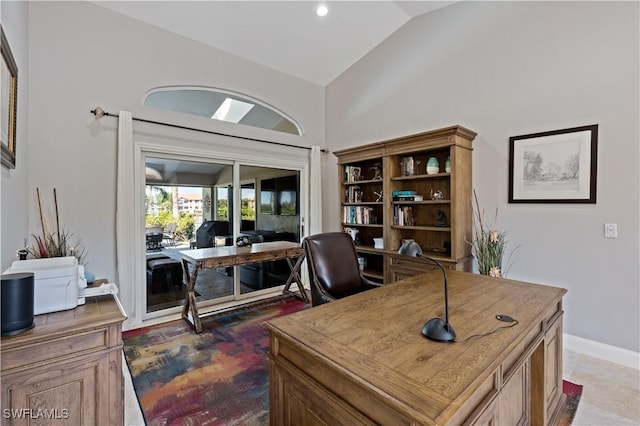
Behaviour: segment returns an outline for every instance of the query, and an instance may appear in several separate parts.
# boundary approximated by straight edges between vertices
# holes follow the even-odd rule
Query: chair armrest
[[[336,298],[328,293],[322,286],[318,284],[316,280],[312,278],[311,281],[311,285],[312,305],[314,306],[322,304],[336,300]]]
[[[361,279],[362,287],[366,288],[367,289],[371,289],[379,287],[382,287],[383,284],[372,281],[365,277],[361,274]]]
[[[324,292],[319,295],[323,302],[329,302],[334,301],[337,299],[325,292]]]

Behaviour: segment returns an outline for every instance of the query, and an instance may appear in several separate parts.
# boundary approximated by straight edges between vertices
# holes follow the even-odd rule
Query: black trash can
[[[30,272],[25,272],[21,273],[1,274],[1,335],[6,336],[18,334],[34,327],[34,273]]]

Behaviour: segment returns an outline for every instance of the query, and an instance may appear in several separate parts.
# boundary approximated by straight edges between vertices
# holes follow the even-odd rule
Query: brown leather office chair
[[[343,232],[329,232],[310,236],[305,238],[302,243],[304,248],[311,281],[312,307],[341,298],[381,286],[381,284],[375,283],[364,277],[361,273],[353,240],[349,235]]]

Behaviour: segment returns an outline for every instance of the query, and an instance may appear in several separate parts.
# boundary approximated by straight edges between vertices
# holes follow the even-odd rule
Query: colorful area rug
[[[125,332],[123,336],[125,357],[131,373],[134,386],[147,425],[267,425],[269,421],[268,414],[268,373],[267,354],[269,346],[268,333],[262,322],[301,310],[308,306],[293,296],[259,305],[251,305],[225,314],[207,318],[202,322],[203,332],[199,334],[194,333],[184,319]]]
[[[567,426],[571,425],[577,411],[579,401],[582,395],[583,390],[583,386],[579,385],[563,380],[563,392],[567,397],[565,409],[561,414],[559,419],[558,426]]]
[[[184,320],[179,320],[140,329],[128,331],[123,334],[125,356],[131,373],[135,390],[147,425],[269,425],[268,402],[268,333],[262,322],[298,311],[310,306],[292,297],[282,299],[238,308],[230,312],[205,319],[202,323],[203,330],[201,334],[194,333]],[[566,410],[560,416],[559,426],[569,426],[575,415],[582,391],[582,386],[563,381],[563,391],[567,396]]]

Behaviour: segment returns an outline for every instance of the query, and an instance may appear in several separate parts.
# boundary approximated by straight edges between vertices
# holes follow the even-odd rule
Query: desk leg
[[[195,293],[195,286],[197,279],[199,268],[198,264],[194,264],[194,270],[192,276],[189,272],[189,262],[183,258],[183,270],[187,285],[184,304],[182,312],[182,318],[189,323],[194,330],[198,333],[202,332],[201,322],[197,308]],[[189,314],[191,314],[192,320],[189,319]]]
[[[286,260],[291,270],[291,272],[287,280],[284,288],[282,293],[290,293],[291,284],[295,281],[299,289],[302,300],[306,303],[310,302],[308,298],[305,290],[299,273],[300,269],[305,257],[304,255],[299,256],[295,264],[294,264],[290,258],[287,258]]]

